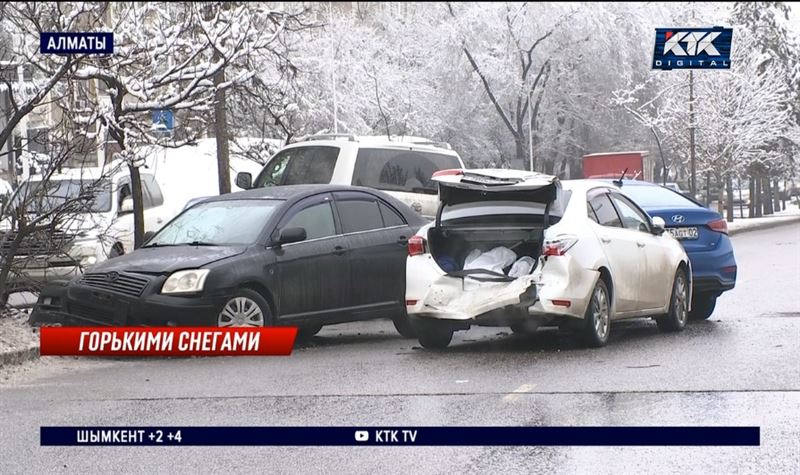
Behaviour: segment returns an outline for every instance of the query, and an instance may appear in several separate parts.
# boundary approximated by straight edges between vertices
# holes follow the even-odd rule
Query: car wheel
[[[688,316],[688,297],[689,293],[688,281],[684,269],[679,269],[676,273],[673,285],[668,314],[655,318],[660,331],[671,332],[681,331],[685,326]]]
[[[268,304],[264,298],[256,291],[249,289],[240,289],[232,296],[231,296],[221,308],[216,318],[216,326],[221,327],[263,327],[272,323],[272,315]]]
[[[712,315],[716,305],[717,295],[709,294],[698,294],[693,296],[692,303],[692,308],[689,314],[689,319],[694,320],[706,320]]]
[[[305,325],[298,327],[297,340],[307,340],[311,338],[320,332],[323,326],[323,325],[319,324],[313,325]]]
[[[453,330],[444,324],[435,321],[431,322],[425,321],[420,321],[415,326],[416,333],[419,341],[422,346],[427,349],[442,349],[447,347],[452,340]]]
[[[588,346],[595,347],[601,347],[606,345],[609,337],[611,325],[611,308],[608,290],[604,281],[599,279],[592,293],[591,299],[584,316],[583,339]]]
[[[414,329],[406,312],[402,310],[402,314],[395,316],[392,320],[395,328],[399,334],[405,338],[416,338],[417,334]]]

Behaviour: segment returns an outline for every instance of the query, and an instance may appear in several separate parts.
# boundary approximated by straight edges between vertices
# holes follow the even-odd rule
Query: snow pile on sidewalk
[[[740,218],[736,219],[732,222],[728,223],[729,234],[734,234],[748,230],[764,228],[787,223],[796,222],[800,223],[800,208],[796,205],[787,203],[787,209],[768,216],[757,218]]]
[[[29,359],[38,354],[39,342],[39,337],[38,328],[32,327],[28,324],[29,313],[28,309],[23,310],[11,308],[3,310],[0,314],[0,366],[17,363]]]

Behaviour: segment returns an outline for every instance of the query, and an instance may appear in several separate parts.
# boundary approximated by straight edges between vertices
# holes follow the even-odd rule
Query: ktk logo
[[[668,31],[665,35],[666,40],[664,45],[663,54],[666,55],[671,53],[677,56],[696,56],[701,53],[705,53],[710,56],[719,56],[720,52],[714,47],[713,41],[722,33],[718,32],[691,32],[681,31],[673,33]],[[680,44],[685,43],[685,50]]]
[[[729,69],[733,29],[729,28],[717,27],[707,28],[674,27],[670,28],[656,28],[655,44],[652,69],[668,70],[675,69]]]

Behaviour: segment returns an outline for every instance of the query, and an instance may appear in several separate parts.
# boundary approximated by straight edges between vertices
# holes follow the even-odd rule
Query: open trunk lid
[[[544,230],[549,226],[551,207],[559,196],[560,184],[557,177],[517,170],[460,170],[441,173],[433,178],[439,183],[440,206],[437,212],[435,225],[429,231],[429,240],[434,258],[439,262],[434,246],[443,240],[456,239],[460,236],[476,236],[478,242],[463,238],[457,259],[458,266],[457,270],[443,269],[448,273],[433,282],[423,301],[432,314],[437,314],[445,318],[461,320],[469,319],[509,306],[530,306],[533,302],[533,269],[527,274],[511,278],[495,270],[484,272],[462,269],[461,260],[465,251],[463,241],[481,243],[489,250],[481,236],[496,230],[498,244],[515,251],[517,259],[524,257],[538,259],[542,243]],[[495,216],[487,207],[486,223],[475,222],[468,224],[455,220],[458,224],[443,219],[444,209],[450,207],[462,208],[474,203],[476,211],[493,202],[507,204],[516,203],[518,207],[530,208],[526,214],[519,215],[513,222],[498,223]],[[509,242],[521,240],[526,244],[515,247]],[[530,207],[526,204],[539,204]]]

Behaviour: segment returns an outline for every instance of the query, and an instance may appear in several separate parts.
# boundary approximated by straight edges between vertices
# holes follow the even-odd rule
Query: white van
[[[82,193],[92,193],[97,197],[80,212],[62,216],[61,222],[54,224],[56,230],[44,238],[34,234],[24,238],[15,254],[19,267],[14,269],[18,274],[9,276],[11,287],[17,290],[25,290],[55,279],[67,279],[80,274],[84,269],[110,257],[130,252],[134,249],[133,228],[133,205],[131,180],[127,170],[110,173],[99,168],[68,169],[64,174],[50,176],[47,200],[37,200],[36,204],[28,208],[28,214],[33,216],[44,211],[36,208],[49,206],[50,210],[68,200],[76,198]],[[153,175],[143,168],[140,173],[142,186],[144,222],[145,232],[157,230],[179,211],[165,204],[161,187]],[[31,176],[14,194],[12,200],[20,200],[31,190],[42,185],[42,176]],[[15,236],[7,234],[10,226],[7,221],[0,224],[0,245],[4,255],[8,250]]]
[[[437,183],[431,180],[433,173],[445,169],[460,169],[465,167],[459,155],[447,143],[440,143],[417,137],[405,137],[397,138],[356,136],[344,134],[311,135],[284,147],[273,156],[254,180],[250,173],[244,172],[237,175],[236,184],[243,189],[271,186],[302,184],[331,184],[365,186],[382,190],[396,197],[424,216],[431,218],[435,215],[438,206]]]

